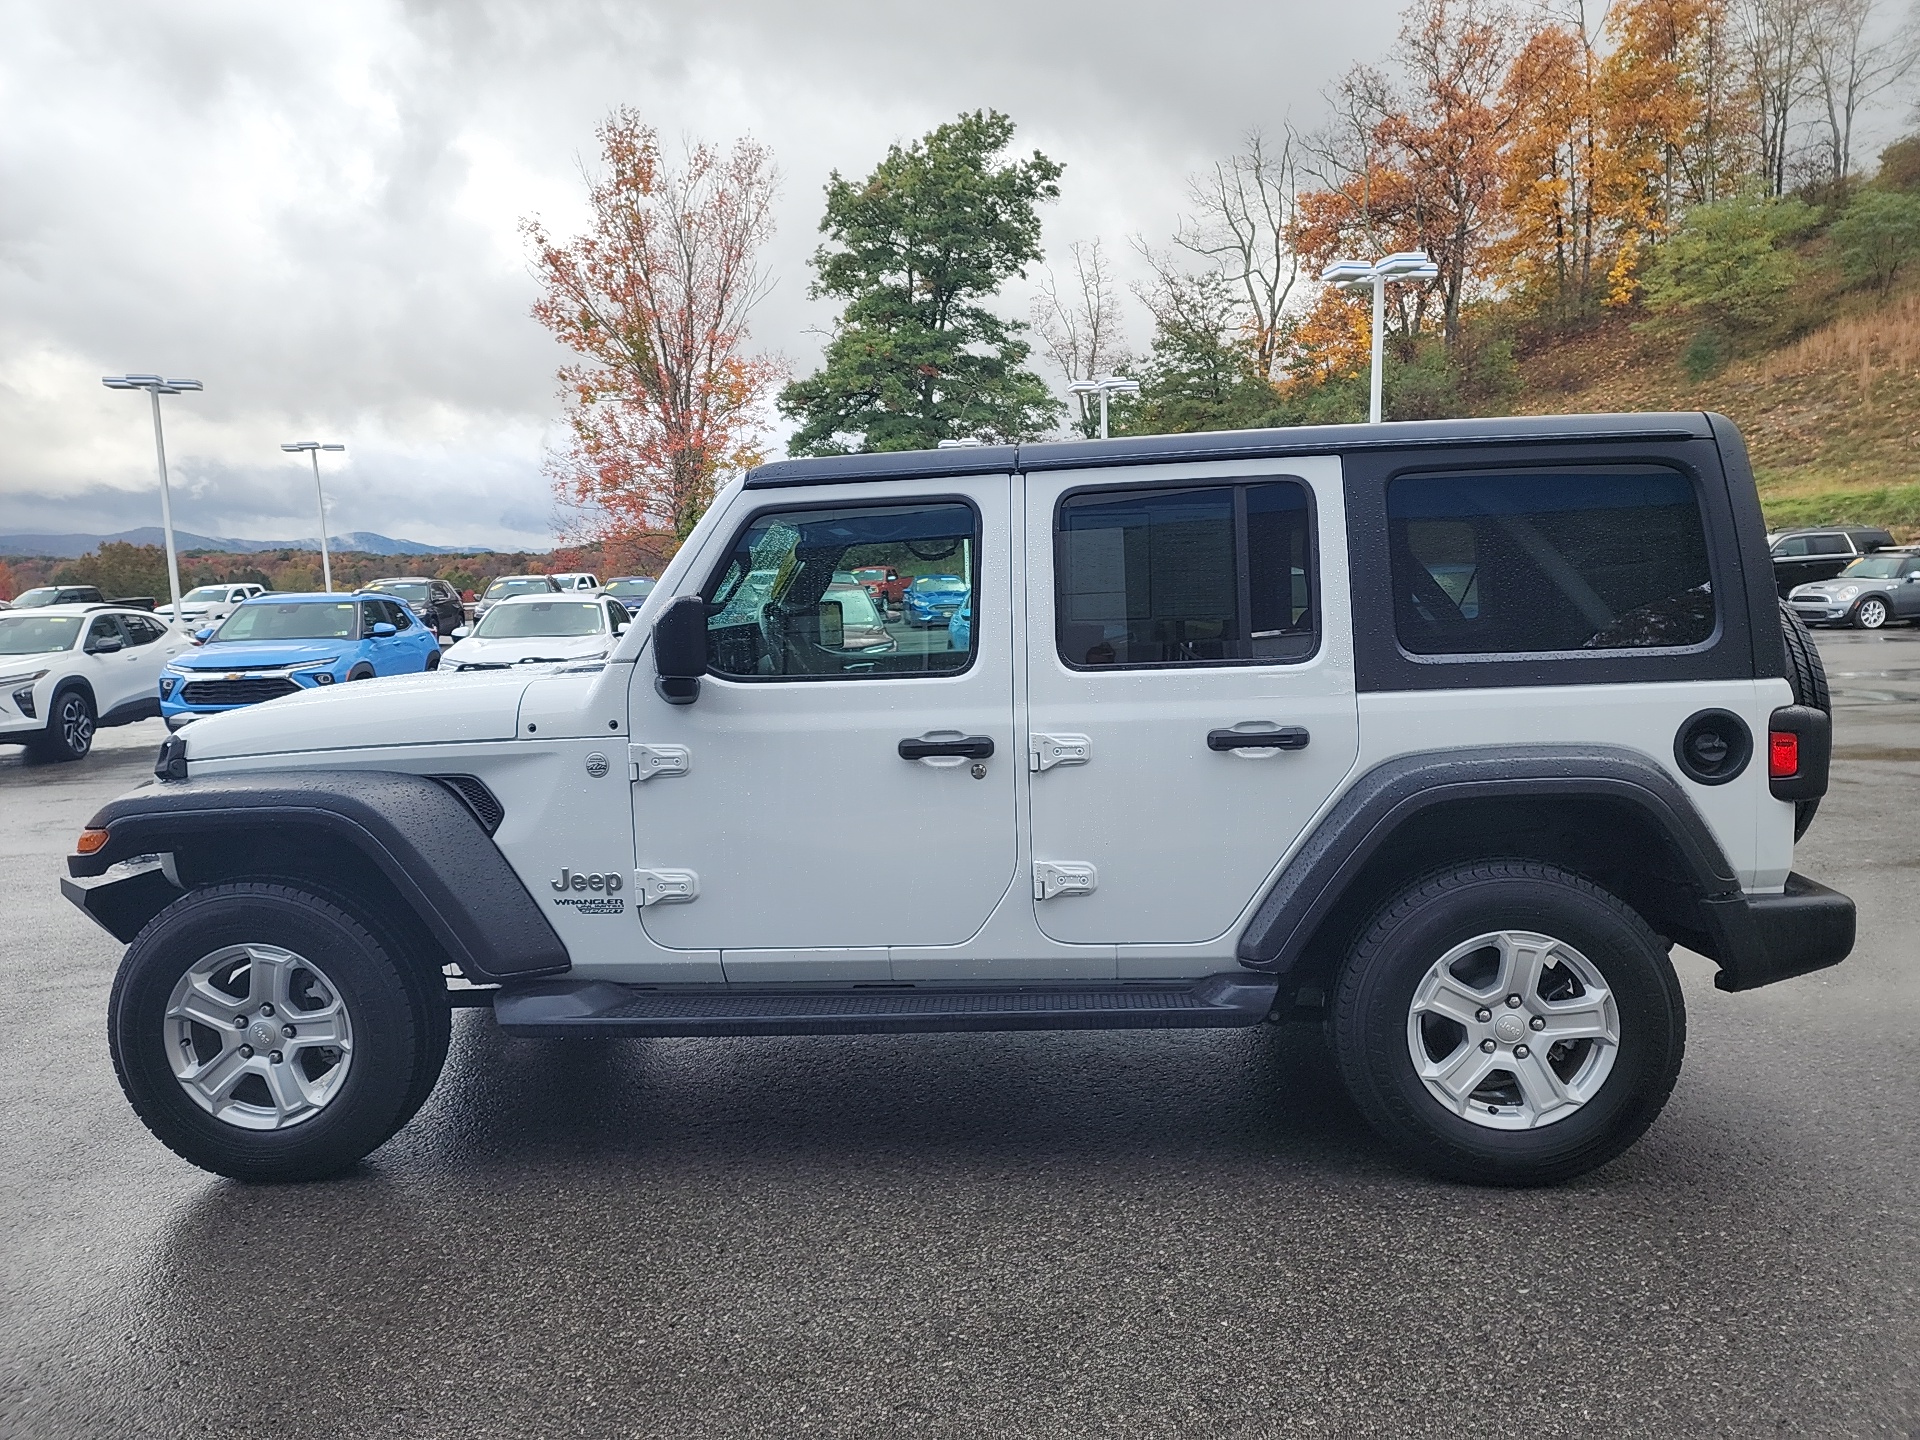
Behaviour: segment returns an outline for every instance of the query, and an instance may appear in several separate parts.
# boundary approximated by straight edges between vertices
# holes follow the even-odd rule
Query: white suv
[[[228,617],[240,603],[267,592],[263,585],[252,583],[199,585],[180,598],[181,627],[189,633],[208,625],[216,625]],[[174,606],[169,604],[156,607],[155,614],[171,620]]]
[[[25,744],[44,759],[77,760],[90,752],[96,730],[159,715],[158,676],[168,661],[188,647],[187,638],[145,611],[99,605],[60,605],[0,613],[0,742]]]
[[[1677,1079],[1686,1025],[1670,945],[1711,956],[1725,990],[1760,986],[1839,962],[1853,945],[1853,903],[1792,871],[1794,842],[1825,788],[1830,729],[1817,655],[1775,598],[1759,505],[1740,436],[1724,418],[1687,413],[1352,426],[842,457],[768,464],[722,491],[600,669],[377,681],[207,719],[166,741],[154,785],[100,810],[70,860],[69,896],[130,946],[109,1005],[113,1053],[129,1099],[157,1137],[200,1166],[253,1179],[337,1173],[404,1125],[437,1081],[454,1003],[481,1000],[508,1033],[547,1036],[740,1035],[1323,1023],[1359,1109],[1413,1161],[1466,1180],[1532,1184],[1579,1174],[1620,1153],[1655,1119]],[[894,626],[891,646],[874,647],[834,586],[853,564],[950,577],[964,589],[968,626]],[[900,865],[854,881],[842,840],[883,816]]]

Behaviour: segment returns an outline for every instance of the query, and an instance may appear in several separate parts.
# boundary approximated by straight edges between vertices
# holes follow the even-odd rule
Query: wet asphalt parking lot
[[[1361,1125],[1310,1027],[1231,1032],[611,1042],[507,1040],[484,1013],[462,1012],[439,1090],[411,1126],[345,1180],[247,1188],[194,1171],[152,1141],[121,1099],[104,1045],[103,1005],[121,949],[57,896],[65,851],[96,804],[144,779],[162,733],[157,721],[109,733],[83,764],[40,768],[0,750],[0,1096],[0,1434],[107,1436],[1655,1434],[1914,1434],[1920,1409],[1920,630],[1820,637],[1837,695],[1834,789],[1795,864],[1859,902],[1860,945],[1839,969],[1737,997],[1713,991],[1707,961],[1676,955],[1689,1006],[1689,1055],[1674,1099],[1649,1136],[1611,1167],[1553,1191],[1468,1190],[1407,1171]]]

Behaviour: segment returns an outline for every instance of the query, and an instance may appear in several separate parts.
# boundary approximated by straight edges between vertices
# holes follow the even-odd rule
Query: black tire
[[[1788,681],[1796,704],[1810,707],[1831,714],[1830,692],[1823,662],[1809,630],[1790,606],[1782,602],[1780,609]],[[1817,798],[1795,802],[1795,841],[1804,835],[1814,819],[1820,803]]]
[[[363,925],[337,906],[288,885],[245,881],[197,890],[172,904],[140,931],[119,968],[109,1003],[109,1041],[117,1076],[136,1113],[161,1142],[194,1165],[242,1181],[282,1181],[324,1178],[348,1169],[388,1138],[430,1094],[445,1048],[420,987]],[[191,1098],[170,1065],[167,1008],[176,983],[202,958],[239,943],[277,946],[313,962],[338,991],[352,1028],[351,1059],[336,1092],[317,1112],[279,1129],[248,1129],[218,1118]]]
[[[1484,861],[1428,874],[1387,902],[1363,928],[1338,977],[1329,1018],[1330,1041],[1349,1093],[1372,1126],[1410,1160],[1447,1179],[1490,1185],[1549,1185],[1590,1171],[1621,1154],[1648,1128],[1665,1104],[1678,1077],[1685,1041],[1684,1000],[1663,944],[1631,908],[1582,877],[1538,862]],[[1504,930],[1539,932],[1571,945],[1598,971],[1618,1010],[1619,1044],[1610,1069],[1594,1094],[1570,1114],[1531,1129],[1499,1129],[1467,1119],[1434,1097],[1416,1070],[1408,1034],[1416,989],[1446,951],[1478,936]]]
[[[353,668],[345,678],[347,683],[371,679],[375,677],[375,670],[367,664]]]
[[[437,670],[441,663],[441,652],[437,649],[428,655],[424,668],[428,672]]]
[[[77,685],[70,685],[56,692],[49,706],[47,727],[31,746],[36,757],[46,761],[67,762],[80,760],[90,753],[98,728],[96,710],[86,691]]]

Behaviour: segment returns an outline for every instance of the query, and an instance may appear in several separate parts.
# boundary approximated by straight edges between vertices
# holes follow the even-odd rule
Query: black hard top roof
[[[1534,416],[1292,427],[1250,430],[857,454],[770,462],[749,472],[743,484],[752,489],[946,476],[1342,453],[1355,450],[1578,439],[1703,439],[1712,437],[1711,417],[1703,412]]]

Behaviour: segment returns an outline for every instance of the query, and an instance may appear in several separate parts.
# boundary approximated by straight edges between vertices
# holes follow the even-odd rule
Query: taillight
[[[1769,737],[1769,779],[1785,779],[1795,777],[1800,770],[1800,738],[1797,733],[1782,731],[1771,731]]]

